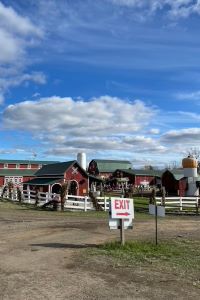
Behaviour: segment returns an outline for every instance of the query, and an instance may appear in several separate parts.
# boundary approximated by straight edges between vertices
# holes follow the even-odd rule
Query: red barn
[[[4,160],[0,160],[0,186],[8,185],[7,184],[8,182],[12,182],[14,186],[22,186],[23,182],[30,180],[30,179],[34,178],[36,171],[42,167],[44,165],[54,163],[51,161],[45,161],[17,160],[10,160],[2,159]]]
[[[43,192],[59,193],[61,189],[61,185],[66,182],[70,182],[68,194],[73,195],[78,195],[82,196],[88,194],[89,182],[88,175],[84,169],[79,165],[77,161],[70,161],[66,162],[58,163],[47,165],[38,170],[35,175],[36,177],[33,179],[24,183],[24,188],[36,189],[36,188]]]
[[[114,173],[112,178],[119,182],[127,182],[127,184],[130,184],[134,186],[144,186],[157,185],[161,183],[161,171],[157,170],[144,170],[128,169],[130,170],[117,169]]]
[[[172,196],[174,195],[185,196],[185,195],[187,188],[187,179],[184,175],[183,169],[176,169],[174,170],[166,170],[162,175],[162,186],[164,186],[166,191],[167,195]]]
[[[117,168],[118,169],[131,169],[131,162],[127,161],[119,160],[107,160],[95,159],[90,162],[88,168],[88,173],[90,174],[98,177],[104,179],[110,178]]]

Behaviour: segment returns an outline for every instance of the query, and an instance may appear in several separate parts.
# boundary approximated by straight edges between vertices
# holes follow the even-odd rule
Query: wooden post
[[[182,211],[182,206],[183,208],[182,201],[182,197],[180,197],[180,211]]]
[[[157,206],[155,203],[155,236],[156,246],[158,243],[158,229],[157,214]]]
[[[121,244],[123,247],[125,243],[125,239],[124,224],[124,219],[120,219],[120,236]]]
[[[198,211],[199,203],[197,202],[199,202],[197,197],[196,200],[196,215],[198,215]]]
[[[107,200],[105,196],[104,197],[104,211],[108,210],[107,209]]]
[[[88,196],[84,197],[84,210],[86,213],[87,209],[87,197]]]

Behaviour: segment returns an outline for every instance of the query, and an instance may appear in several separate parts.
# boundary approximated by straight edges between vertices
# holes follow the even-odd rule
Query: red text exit
[[[119,199],[120,200],[115,200],[115,209],[129,210],[129,205],[130,201],[129,200],[125,200]]]

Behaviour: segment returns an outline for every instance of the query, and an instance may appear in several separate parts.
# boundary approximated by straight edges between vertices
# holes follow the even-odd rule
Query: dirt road
[[[87,250],[107,241],[118,239],[119,232],[109,230],[107,218],[64,216],[60,213],[49,213],[18,209],[14,210],[4,209],[0,202],[0,299],[17,299],[21,300],[26,299],[53,299],[93,299],[194,299],[200,299],[200,287],[193,286],[187,277],[177,276],[173,271],[167,274],[153,267],[142,266],[130,267],[115,265],[110,257],[88,256]],[[200,239],[200,217],[188,218],[169,218],[159,220],[159,231],[160,239],[173,238],[183,236],[196,239]],[[133,230],[126,232],[126,239],[154,239],[154,218],[140,219],[136,218]]]

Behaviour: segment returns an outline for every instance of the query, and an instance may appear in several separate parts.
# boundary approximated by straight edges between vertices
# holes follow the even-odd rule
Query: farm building
[[[84,169],[79,165],[77,161],[72,161],[57,163],[44,166],[39,170],[35,174],[35,178],[31,180],[24,183],[24,188],[34,190],[38,189],[41,192],[59,193],[61,189],[61,185],[66,182],[69,182],[68,194],[73,195],[80,195],[80,196],[88,194],[89,184],[88,175]]]
[[[22,186],[23,182],[24,182],[33,178],[34,178],[35,174],[38,169],[42,168],[42,166],[53,163],[52,161],[48,161],[24,160],[0,160],[0,186],[8,185],[7,184],[8,182],[12,182],[15,187],[20,186],[18,187]]]
[[[137,187],[139,186],[143,186],[143,187],[161,184],[161,176],[162,172],[158,170],[138,170],[130,169],[126,170],[122,169],[117,169],[113,174],[113,181],[115,181],[115,184],[124,182],[125,184],[125,186],[130,184]]]
[[[104,179],[110,178],[116,170],[117,169],[131,169],[132,166],[130,161],[116,160],[107,160],[93,159],[89,164],[88,169],[88,173],[90,174],[101,178]]]
[[[166,170],[162,175],[162,179],[161,177],[162,182],[162,186],[164,186],[167,194],[168,196],[177,195],[181,196],[185,196],[185,195],[187,188],[187,179],[184,175],[183,169],[176,169],[172,170]]]
[[[168,195],[192,196],[199,196],[200,176],[198,173],[198,162],[196,158],[192,156],[189,155],[189,156],[183,159],[182,162],[182,169],[167,170],[163,173],[162,178],[162,186],[164,186]]]

